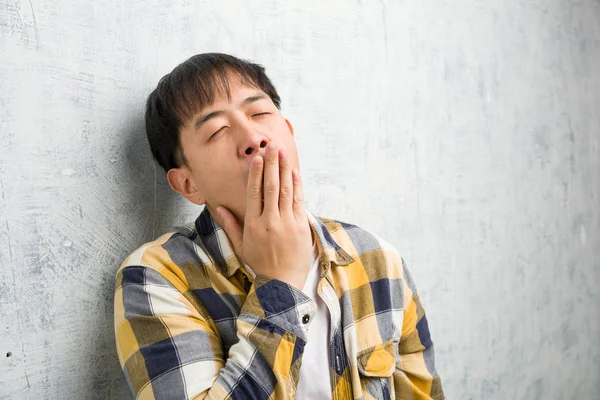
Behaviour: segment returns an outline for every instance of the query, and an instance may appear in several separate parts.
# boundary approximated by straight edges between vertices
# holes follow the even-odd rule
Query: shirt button
[[[309,322],[310,318],[308,314],[307,314],[303,316],[302,320],[303,324],[307,324]]]

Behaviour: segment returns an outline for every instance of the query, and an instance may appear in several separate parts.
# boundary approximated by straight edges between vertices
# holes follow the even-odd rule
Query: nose
[[[248,130],[240,142],[239,149],[240,158],[247,158],[251,159],[259,154],[264,154],[264,149],[270,141],[266,134],[260,132]]]

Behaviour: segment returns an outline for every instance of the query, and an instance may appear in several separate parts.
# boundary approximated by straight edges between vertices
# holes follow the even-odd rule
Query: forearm
[[[132,391],[137,397],[161,399],[194,398],[200,399],[251,398],[262,392],[266,397],[285,398],[295,392],[307,328],[302,321],[303,314],[312,316],[314,309],[310,299],[297,290],[280,281],[257,277],[243,306],[236,325],[238,341],[229,350],[226,361],[219,332],[200,304],[194,304],[177,286],[155,271],[145,267],[128,267],[118,278],[115,300],[115,331],[120,362]]]
[[[220,399],[222,394],[230,394],[234,392],[244,398],[260,397],[261,392],[267,397],[272,394],[274,398],[289,398],[296,390],[303,351],[305,345],[308,326],[314,314],[314,303],[300,291],[281,281],[258,275],[242,308],[237,323],[238,342],[230,348],[228,361],[221,370],[213,388],[205,395],[210,399]],[[304,316],[308,316],[308,322],[303,322]]]

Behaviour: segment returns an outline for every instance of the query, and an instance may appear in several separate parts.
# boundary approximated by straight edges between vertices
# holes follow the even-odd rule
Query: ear
[[[183,196],[192,203],[199,205],[203,205],[206,201],[201,192],[197,188],[190,171],[184,167],[170,169],[167,174],[167,179],[172,189]]]
[[[289,128],[292,135],[293,137],[294,135],[294,130],[293,126],[290,121],[286,118],[285,117],[286,124],[288,125],[288,129]]]

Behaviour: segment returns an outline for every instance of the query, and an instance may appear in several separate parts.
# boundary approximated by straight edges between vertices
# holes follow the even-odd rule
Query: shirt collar
[[[206,206],[195,222],[195,228],[202,246],[213,260],[216,269],[229,279],[244,263],[234,252],[232,244],[224,230],[212,217]],[[331,232],[335,229],[344,227],[340,222],[323,218],[317,217],[308,210],[306,210],[311,228],[316,235],[316,239],[322,266],[323,264],[322,277],[326,274],[329,268],[332,264],[337,266],[344,265],[354,262],[354,258],[347,253],[332,237]]]

